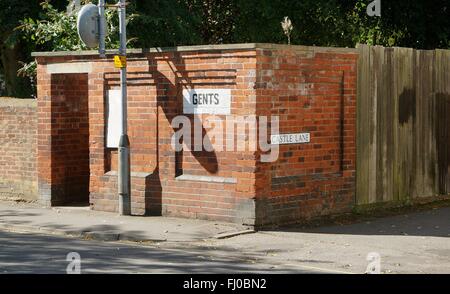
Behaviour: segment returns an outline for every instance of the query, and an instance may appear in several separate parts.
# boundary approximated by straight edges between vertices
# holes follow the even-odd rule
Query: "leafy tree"
[[[236,23],[236,27],[233,33],[233,39],[239,42],[257,42],[280,43],[286,43],[286,39],[283,32],[280,22],[287,16],[291,19],[294,29],[292,33],[291,40],[292,44],[316,45],[329,46],[342,46],[349,45],[348,39],[344,39],[345,29],[343,15],[337,0],[313,0],[291,1],[255,0],[237,0],[237,10],[239,13]]]
[[[0,0],[0,60],[0,95],[4,95],[21,97],[25,97],[29,96],[30,89],[30,85],[27,79],[17,77],[17,72],[19,65],[17,61],[26,59],[29,52],[29,44],[22,41],[18,32],[14,30],[19,24],[20,20],[25,17],[37,17],[40,10],[39,1]]]
[[[397,1],[382,1],[382,6],[381,17],[369,17],[366,13],[366,9],[370,1],[360,0],[345,0],[341,6],[346,13],[346,20],[349,25],[349,31],[348,32],[353,44],[358,42],[388,46],[399,46],[423,49],[446,48],[450,48],[450,3],[445,0],[419,0]]]
[[[159,47],[184,45],[253,42],[286,43],[286,37],[280,23],[287,16],[292,22],[293,30],[289,37],[292,44],[353,47],[358,43],[364,43],[391,46],[401,46],[427,49],[440,48],[450,48],[450,3],[446,0],[410,0],[382,1],[382,17],[369,17],[366,12],[367,6],[373,0],[196,0],[129,0],[127,11],[130,18],[127,30],[132,47]],[[39,0],[0,0],[0,40],[2,40],[0,66],[0,80],[4,81],[7,95],[22,95],[24,79],[18,79],[15,75],[18,65],[17,60],[30,61],[29,53],[33,51],[72,50],[85,50],[75,30],[76,15],[64,12],[69,0],[47,1],[39,6]],[[110,29],[108,47],[113,48],[118,46],[117,31],[118,25],[117,14],[113,11],[108,10]],[[29,74],[33,72],[33,64],[25,63],[20,73]],[[107,0],[111,4],[118,0]],[[13,29],[20,25],[20,30]]]
[[[201,26],[202,20],[197,9],[186,0],[136,0],[131,3],[135,3],[135,10],[136,16],[134,20],[128,27],[129,36],[136,38],[135,46],[144,48],[174,46],[182,45],[199,44],[203,43],[201,35],[197,28]]]
[[[270,42],[281,43],[286,42],[279,23],[286,15],[290,18],[295,29],[292,34],[292,44],[353,47],[358,43],[364,43],[391,46],[403,46],[423,49],[442,48],[450,48],[450,3],[446,0],[413,0],[381,1],[382,8],[381,17],[371,17],[366,14],[367,7],[373,0],[313,0],[291,1],[257,0],[236,0],[236,11],[240,12],[236,16],[234,35],[233,40],[239,42]]]
[[[22,24],[15,29],[20,29],[23,33],[23,37],[34,44],[35,49],[39,50],[60,51],[74,51],[88,49],[80,39],[77,32],[77,10],[70,13],[56,9],[51,3],[46,1],[41,3],[43,17],[38,20],[30,18],[26,18],[20,22]],[[117,13],[111,10],[106,10],[107,29],[106,46],[109,48],[119,48],[119,39],[118,30],[119,30]],[[132,14],[127,17],[127,21],[133,20],[134,15]]]
[[[88,49],[84,43],[79,38],[77,30],[77,10],[73,11],[69,13],[64,10],[61,11],[55,8],[50,2],[46,1],[41,3],[42,11],[42,18],[38,20],[30,18],[26,18],[20,22],[20,26],[16,28],[23,32],[23,38],[33,45],[33,50],[47,51],[75,51]],[[107,26],[106,47],[110,49],[119,48],[119,35],[118,16],[116,12],[112,10],[106,10],[106,20]],[[21,62],[22,66],[17,73],[22,76],[27,76],[33,80],[36,73],[36,62],[32,61],[28,63]],[[127,21],[133,20],[134,14],[130,14],[127,19]]]
[[[230,43],[234,42],[233,38],[233,34],[237,12],[236,1],[232,0],[135,0],[137,17],[129,29],[130,34],[137,39],[135,45],[141,47],[159,47],[198,44],[207,44]]]
[[[238,13],[237,1],[229,0],[187,0],[186,2],[191,12],[198,14],[197,18],[202,21],[196,25],[196,29],[199,33],[202,39],[202,43],[210,44],[231,43],[233,42],[233,33],[235,29],[235,23]]]

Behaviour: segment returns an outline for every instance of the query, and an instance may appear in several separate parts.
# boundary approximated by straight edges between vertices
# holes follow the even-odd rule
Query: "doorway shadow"
[[[90,173],[89,150],[89,144],[88,75],[84,73],[78,74],[52,74],[51,79],[51,121],[52,132],[51,141],[51,169],[50,169],[52,181],[51,194],[51,206],[89,206],[89,184]]]

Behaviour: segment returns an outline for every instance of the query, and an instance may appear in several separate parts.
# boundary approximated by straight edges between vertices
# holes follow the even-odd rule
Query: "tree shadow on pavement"
[[[0,273],[65,273],[68,263],[65,258],[69,252],[78,252],[81,257],[81,267],[82,273],[221,273],[232,273],[247,272],[258,273],[262,272],[271,273],[311,273],[306,271],[302,271],[297,268],[274,269],[272,266],[258,263],[229,249],[221,249],[222,255],[212,255],[217,251],[208,251],[197,249],[162,249],[155,247],[134,246],[116,243],[108,243],[78,240],[53,236],[47,236],[31,234],[20,234],[0,231]]]

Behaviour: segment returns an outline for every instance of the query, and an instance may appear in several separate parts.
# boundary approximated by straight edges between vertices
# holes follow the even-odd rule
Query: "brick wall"
[[[254,219],[254,211],[245,209],[253,204],[254,190],[251,186],[252,172],[241,167],[251,159],[254,166],[254,155],[243,152],[194,152],[188,151],[177,153],[172,149],[171,141],[174,130],[172,120],[182,112],[181,94],[184,87],[208,88],[230,88],[234,99],[231,106],[233,114],[255,114],[254,88],[256,59],[255,50],[215,50],[198,52],[194,51],[139,54],[130,53],[128,60],[128,98],[129,132],[131,146],[132,184],[132,214],[169,215],[242,222],[247,218]],[[49,108],[54,106],[57,96],[51,90],[59,87],[56,74],[49,72],[48,65],[77,63],[81,62],[89,64],[88,81],[89,105],[90,191],[90,202],[93,210],[117,211],[117,148],[106,148],[105,124],[106,120],[105,94],[109,90],[119,87],[119,70],[113,67],[112,59],[99,60],[82,56],[38,58],[38,92],[40,119],[39,135],[40,173],[39,181],[41,197],[53,201],[57,195],[57,161],[50,155],[58,148],[58,144],[49,144],[45,139],[55,133],[59,126],[51,119],[47,119]],[[205,123],[203,115],[189,116]],[[207,176],[206,180],[197,176]]]
[[[88,100],[88,74],[55,74],[46,76],[42,75],[42,67],[38,66],[38,143],[37,147],[38,161],[38,183],[40,202],[49,205],[58,205],[89,202],[89,162],[90,158],[89,151],[89,123]]]
[[[129,82],[129,131],[131,148],[132,178],[133,193],[132,198],[132,210],[134,214],[147,214],[183,216],[197,218],[233,221],[243,216],[236,213],[236,206],[253,196],[248,191],[246,180],[249,176],[242,172],[239,162],[244,155],[236,152],[197,152],[185,151],[177,153],[171,147],[171,138],[175,131],[172,125],[173,118],[182,113],[182,89],[186,87],[207,88],[231,88],[234,99],[232,106],[232,113],[254,113],[254,107],[245,107],[247,97],[252,94],[253,89],[248,87],[250,82],[244,78],[255,78],[255,53],[238,51],[234,52],[212,52],[176,52],[152,54],[130,58],[128,64]],[[99,160],[92,170],[98,171],[99,181],[91,178],[91,202],[94,209],[112,211],[117,211],[117,150],[104,148],[105,136],[103,130],[91,128],[91,133],[98,138],[94,151],[96,159],[106,157],[106,161]],[[106,91],[118,87],[118,70],[111,67],[111,61],[96,64],[90,79],[90,88],[98,90],[102,88]],[[90,102],[100,107],[93,107],[91,112],[99,121],[104,119],[104,109],[100,108],[104,100],[103,91],[90,95]],[[191,121],[198,120],[204,126],[206,115],[188,115]],[[235,179],[238,183],[232,184],[214,181],[225,177]],[[197,181],[195,176],[210,176],[209,181]],[[202,130],[206,136],[208,131],[202,126]],[[194,176],[193,180],[189,180],[189,176]],[[244,200],[237,198],[239,194]]]
[[[262,225],[294,222],[332,213],[347,211],[354,205],[356,147],[355,149],[356,105],[356,78],[357,54],[350,50],[300,47],[280,47],[276,49],[257,50],[258,73],[256,86],[258,115],[277,115],[280,119],[280,134],[309,132],[311,143],[303,144],[280,145],[279,158],[276,162],[268,164],[259,163],[257,202],[257,218]]]
[[[136,215],[166,215],[239,222],[260,225],[288,223],[320,215],[348,210],[353,205],[355,152],[354,145],[356,78],[356,55],[353,50],[251,44],[232,46],[190,47],[164,51],[130,51],[128,59],[128,105],[132,174],[132,213]],[[39,188],[41,199],[50,203],[60,197],[59,172],[66,169],[59,166],[58,159],[51,154],[64,147],[49,139],[62,131],[72,135],[76,134],[52,117],[51,109],[57,107],[59,94],[55,94],[61,83],[59,75],[84,76],[88,96],[89,200],[94,210],[118,211],[117,182],[117,148],[106,148],[105,129],[107,113],[105,96],[108,90],[119,87],[119,70],[113,67],[112,56],[102,60],[95,54],[36,54],[38,63],[39,153]],[[175,116],[183,114],[182,91],[185,87],[230,89],[232,97],[231,114],[247,117],[255,115],[280,116],[280,133],[311,132],[311,144],[280,145],[280,157],[275,163],[262,163],[260,151],[174,151],[171,145],[172,137],[177,128],[172,125]],[[187,115],[191,121],[200,121],[202,131],[208,140],[212,137],[207,115]],[[253,143],[251,137],[243,135],[244,142]],[[64,99],[68,99],[68,89],[64,88]],[[65,69],[70,73],[62,74]]]
[[[0,199],[22,199],[33,200],[37,199],[36,147],[37,133],[36,125],[37,121],[36,108],[36,100],[32,99],[24,99],[6,98],[0,97]]]

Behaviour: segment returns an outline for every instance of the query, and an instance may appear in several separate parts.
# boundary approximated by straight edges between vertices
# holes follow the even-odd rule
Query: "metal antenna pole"
[[[125,0],[119,0],[118,6],[119,20],[119,24],[120,28],[119,32],[120,36],[120,44],[119,55],[124,58],[126,64],[120,67],[121,98],[122,106],[122,133],[120,138],[118,154],[119,167],[118,170],[118,181],[119,203],[119,211],[120,215],[131,215],[130,183],[130,153],[129,148],[130,144],[127,132],[127,85],[126,56],[126,7]]]
[[[99,53],[101,58],[102,58],[106,57],[105,40],[106,30],[106,26],[105,21],[106,23],[105,12],[105,0],[99,0],[98,9],[99,7]]]

